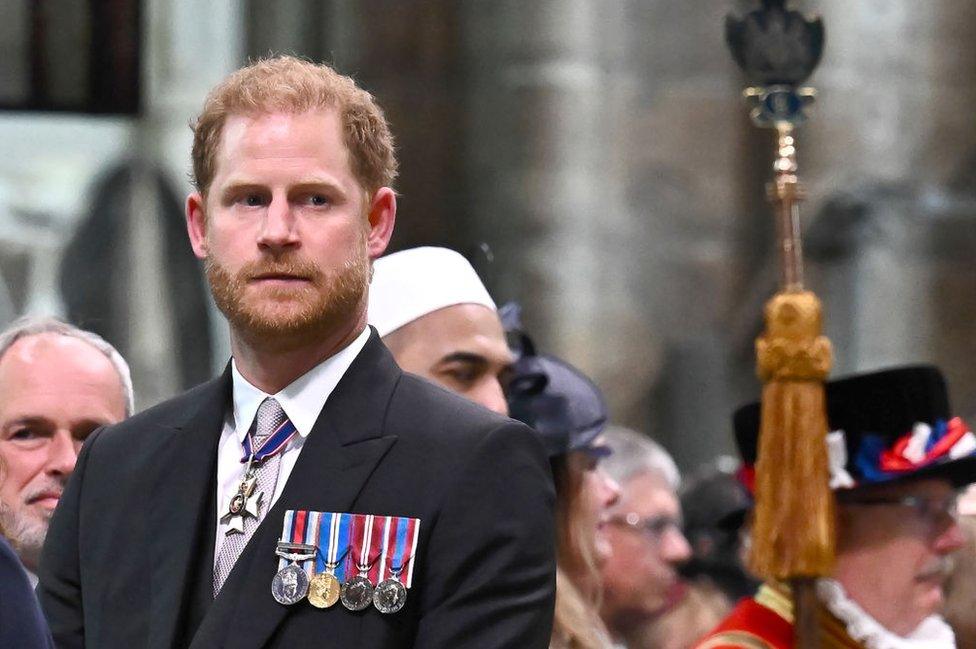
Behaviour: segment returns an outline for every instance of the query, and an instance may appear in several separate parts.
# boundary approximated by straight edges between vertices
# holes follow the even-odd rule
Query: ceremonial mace
[[[781,270],[779,291],[765,304],[765,332],[756,340],[757,372],[763,383],[759,449],[756,466],[755,499],[749,567],[759,578],[789,582],[793,593],[796,646],[805,649],[819,646],[818,611],[814,579],[831,574],[835,547],[834,499],[829,487],[826,406],[823,383],[831,367],[831,344],[821,333],[821,305],[815,294],[804,289],[799,207],[805,193],[798,180],[795,129],[806,117],[806,109],[814,97],[813,89],[800,86],[812,74],[821,57],[824,40],[823,22],[787,8],[787,0],[761,0],[761,7],[740,17],[728,15],[724,33],[734,59],[753,85],[744,92],[752,105],[751,118],[757,126],[776,129],[777,145],[773,179],[766,188],[775,213]]]

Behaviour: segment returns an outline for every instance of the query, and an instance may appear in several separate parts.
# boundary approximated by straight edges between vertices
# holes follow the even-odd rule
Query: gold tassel
[[[764,382],[755,489],[756,504],[754,513],[749,566],[760,578],[782,580],[830,575],[833,566],[835,541],[834,497],[830,489],[826,439],[827,432],[826,407],[823,382],[830,370],[832,353],[829,340],[821,334],[821,307],[819,299],[810,291],[790,291],[776,294],[765,306],[766,332],[756,342],[759,378]]]

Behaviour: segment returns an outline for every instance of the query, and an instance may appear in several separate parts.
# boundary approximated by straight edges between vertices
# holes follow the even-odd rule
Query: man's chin
[[[918,610],[925,613],[924,618],[942,611],[945,602],[944,579],[936,577],[930,577],[930,578],[919,580],[918,585],[919,594],[916,600],[919,603]]]
[[[51,514],[23,513],[14,513],[6,510],[0,518],[0,522],[7,538],[22,561],[30,570],[35,571],[47,532]]]

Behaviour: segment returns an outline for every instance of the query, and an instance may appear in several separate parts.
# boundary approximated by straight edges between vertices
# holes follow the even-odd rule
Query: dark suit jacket
[[[38,593],[58,646],[109,649],[311,647],[400,648],[545,648],[549,642],[554,600],[554,494],[545,453],[535,434],[522,425],[496,415],[400,370],[373,330],[370,339],[326,403],[279,498],[252,537],[216,600],[210,598],[214,547],[216,446],[231,397],[230,373],[114,426],[99,430],[87,440],[51,524],[43,556]],[[404,610],[385,616],[371,607],[355,614],[340,605],[320,611],[304,601],[288,608],[273,601],[270,588],[278,564],[274,552],[286,509],[401,515],[422,519],[413,582]]]
[[[37,649],[45,649],[53,647],[51,637],[26,574],[19,559],[5,540],[0,535],[0,648]]]

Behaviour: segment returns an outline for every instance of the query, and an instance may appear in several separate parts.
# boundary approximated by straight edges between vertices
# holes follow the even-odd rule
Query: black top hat
[[[957,487],[976,482],[976,438],[960,418],[951,418],[946,384],[939,370],[932,366],[910,366],[889,369],[839,379],[826,384],[827,415],[829,428],[828,441],[831,463],[831,488],[840,489],[926,478],[942,478]],[[750,467],[756,462],[760,420],[760,403],[752,403],[737,410],[734,415],[736,441],[744,463]]]
[[[600,390],[581,372],[568,363],[552,356],[536,354],[530,342],[525,339],[521,357],[514,364],[507,392],[508,403],[511,416],[535,429],[541,435],[551,458],[573,451],[583,451],[596,455],[609,454],[609,447],[596,445],[594,441],[606,425],[608,414]]]

